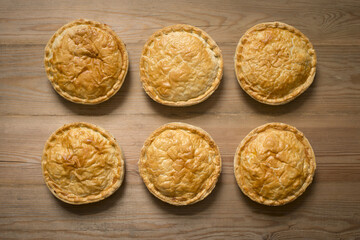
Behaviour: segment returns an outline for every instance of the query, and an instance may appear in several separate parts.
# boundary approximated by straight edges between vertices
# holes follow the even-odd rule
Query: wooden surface
[[[359,0],[347,1],[243,1],[214,0],[202,1],[46,1],[36,0],[32,1],[2,0],[0,8],[0,239],[102,239],[109,238],[124,239],[129,238],[178,239],[360,239],[360,4]],[[43,63],[44,46],[57,29],[66,23],[77,18],[86,18],[108,23],[126,44],[130,58],[130,69],[124,85],[111,100],[96,106],[85,106],[74,104],[63,99],[53,90],[45,74]],[[223,53],[224,61],[224,76],[218,90],[206,101],[193,107],[179,108],[166,107],[152,101],[144,92],[140,83],[138,65],[143,45],[150,35],[159,28],[178,23],[192,24],[203,29],[217,42]],[[40,163],[43,146],[50,134],[64,124],[76,121],[84,121],[100,125],[114,135],[123,149],[126,160],[126,172],[124,185],[112,196],[101,202],[85,206],[72,206],[61,202],[54,198],[43,182]],[[268,106],[255,102],[241,90],[234,75],[233,58],[238,40],[249,27],[261,22],[274,20],[283,21],[300,29],[313,42],[318,58],[317,76],[312,86],[296,100],[283,106]],[[223,162],[223,170],[219,182],[213,192],[203,201],[189,207],[174,207],[154,198],[147,190],[138,173],[137,162],[142,144],[152,131],[161,125],[173,121],[181,121],[199,126],[210,133],[219,146]],[[243,195],[236,184],[233,174],[233,157],[237,146],[249,131],[262,124],[274,121],[284,122],[295,126],[306,134],[316,153],[317,167],[314,181],[304,194],[294,202],[281,207],[266,207],[253,202]]]

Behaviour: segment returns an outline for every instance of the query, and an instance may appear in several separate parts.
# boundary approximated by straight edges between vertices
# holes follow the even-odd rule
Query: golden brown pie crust
[[[59,199],[67,203],[74,204],[83,204],[97,202],[113,194],[121,186],[124,176],[124,162],[121,149],[117,144],[113,136],[101,128],[91,124],[82,122],[76,122],[71,124],[65,125],[54,132],[46,142],[42,158],[42,170],[45,182],[52,193]]]
[[[178,206],[192,204],[202,200],[211,193],[215,186],[221,171],[221,159],[219,149],[209,134],[202,129],[188,124],[176,122],[164,125],[154,131],[146,141],[141,151],[140,159],[138,164],[140,174],[146,186],[151,193],[162,201]]]
[[[140,61],[140,74],[143,87],[147,94],[155,101],[165,105],[174,106],[190,106],[201,102],[208,98],[217,88],[221,80],[223,72],[223,60],[221,52],[219,48],[215,42],[207,33],[200,29],[189,25],[179,24],[166,27],[154,33],[145,44]]]
[[[244,194],[254,201],[262,204],[274,206],[283,205],[292,201],[301,195],[312,182],[316,167],[315,156],[312,148],[306,137],[296,128],[286,124],[280,123],[268,123],[252,130],[242,141],[237,149],[234,160],[234,169],[235,177],[240,188]]]
[[[119,90],[123,83],[128,70],[128,55],[124,44],[112,29],[106,25],[98,22],[80,19],[69,23],[58,29],[49,41],[45,49],[45,66],[47,75],[53,87],[61,96],[70,101],[83,104],[97,104],[106,101],[111,97]]]
[[[294,99],[306,90],[311,84],[315,76],[316,68],[316,56],[314,48],[307,37],[294,27],[280,22],[268,22],[256,25],[248,30],[242,37],[237,46],[235,57],[235,69],[237,78],[240,85],[246,93],[256,100],[265,104],[276,105],[284,104]]]

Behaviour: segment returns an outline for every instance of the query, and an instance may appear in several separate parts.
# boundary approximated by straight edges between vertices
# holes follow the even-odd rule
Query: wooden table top
[[[37,0],[30,1],[4,0],[0,5],[0,239],[104,239],[108,238],[205,239],[360,239],[360,0],[341,1],[245,1],[241,0],[175,1],[48,1]],[[67,22],[79,18],[87,18],[108,24],[126,44],[130,60],[130,68],[124,84],[118,93],[107,102],[94,106],[83,106],[66,101],[53,90],[45,74],[43,60],[45,45],[55,31]],[[153,32],[163,27],[178,23],[186,23],[202,28],[218,43],[224,57],[224,76],[218,90],[205,102],[191,107],[175,108],[160,105],[149,98],[142,88],[139,78],[139,61],[143,45]],[[113,134],[123,149],[126,161],[125,183],[114,195],[98,203],[81,206],[65,204],[54,198],[44,183],[40,163],[43,147],[50,134],[64,124],[83,120],[101,126]],[[246,30],[257,23],[276,20],[290,24],[302,31],[313,42],[318,58],[317,75],[313,84],[306,92],[292,102],[282,106],[268,106],[254,101],[240,87],[234,74],[233,57],[237,43]],[[191,206],[177,207],[161,202],[150,194],[140,178],[137,166],[140,150],[146,138],[159,126],[172,121],[181,121],[198,126],[209,132],[219,146],[223,162],[223,170],[219,181],[213,192],[203,201]],[[233,158],[237,146],[251,129],[268,122],[284,122],[295,126],[305,134],[313,146],[316,155],[317,167],[314,182],[300,198],[290,204],[279,207],[267,207],[253,202],[243,195],[237,185],[233,173]]]

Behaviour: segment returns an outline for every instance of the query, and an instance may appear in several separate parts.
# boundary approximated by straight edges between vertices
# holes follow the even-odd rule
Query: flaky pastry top
[[[140,63],[140,70],[142,83],[145,90],[151,98],[160,103],[173,106],[186,106],[198,103],[206,99],[215,91],[219,84],[222,76],[223,66],[222,56],[219,48],[216,44],[205,32],[198,28],[188,25],[180,24],[163,28],[152,35],[144,47]]]
[[[207,133],[203,130],[194,126],[182,123],[171,123],[163,126],[156,130],[147,140],[142,149],[139,164],[139,168],[140,174],[150,192],[160,199],[168,203],[175,205],[188,205],[199,201],[205,198],[214,188],[221,170],[221,160],[219,150],[215,143]]]
[[[54,88],[60,95],[69,100],[77,103],[90,104],[96,104],[105,101],[115,94],[120,88],[126,75],[128,68],[128,57],[124,43],[121,40],[107,25],[92,21],[80,19],[69,23],[59,29],[49,41],[45,49],[45,66],[48,77]]]
[[[316,55],[312,45],[306,36],[292,26],[278,22],[272,22],[259,24],[251,28],[242,36],[237,47],[235,58],[235,69],[238,80],[242,88],[253,98],[261,102],[273,105],[284,104],[294,99],[308,88],[311,84],[314,78],[316,69]]]
[[[315,156],[310,144],[303,134],[294,127],[280,123],[271,123],[259,127],[250,132],[238,147],[234,162],[235,168],[234,168],[236,179],[242,191],[253,200],[266,205],[282,205],[292,201],[302,194],[312,181],[316,165],[315,160]]]
[[[51,191],[56,197],[65,202],[73,204],[81,204],[95,202],[104,199],[113,193],[121,185],[124,174],[124,163],[121,151],[114,138],[104,130],[96,126],[86,123],[74,123],[63,126],[51,135],[45,146],[42,159],[42,168],[45,181]]]

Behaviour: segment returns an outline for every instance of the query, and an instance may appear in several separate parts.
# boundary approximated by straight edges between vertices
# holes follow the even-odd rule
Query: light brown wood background
[[[103,239],[107,238],[200,239],[360,239],[360,0],[342,1],[311,0],[295,1],[203,0],[195,1],[40,1],[1,0],[0,5],[0,239]],[[66,23],[77,18],[88,18],[108,24],[126,43],[130,58],[130,69],[124,85],[111,100],[96,106],[85,106],[74,104],[63,99],[53,90],[45,74],[43,63],[44,46],[57,29]],[[206,101],[193,107],[179,108],[166,107],[152,101],[144,92],[139,81],[139,60],[143,45],[153,32],[163,27],[178,23],[192,24],[208,32],[221,48],[224,59],[224,76],[218,90]],[[126,160],[126,172],[124,185],[112,196],[101,202],[85,206],[72,206],[61,202],[54,198],[43,182],[40,163],[43,146],[50,134],[64,124],[76,121],[85,121],[99,125],[111,132],[123,148]],[[313,42],[318,58],[317,76],[312,86],[296,100],[283,106],[272,107],[255,102],[240,89],[234,74],[233,59],[235,48],[239,39],[246,30],[257,23],[274,20],[283,21],[300,29]],[[137,162],[142,144],[152,131],[161,125],[172,121],[181,121],[199,126],[210,133],[219,146],[223,162],[223,170],[216,189],[203,201],[189,207],[174,207],[154,198],[146,189],[138,173]],[[253,202],[243,195],[236,184],[233,174],[233,157],[237,146],[249,131],[262,124],[273,121],[284,122],[295,126],[303,132],[311,142],[317,158],[317,169],[314,182],[302,196],[294,202],[281,207],[266,207]]]

